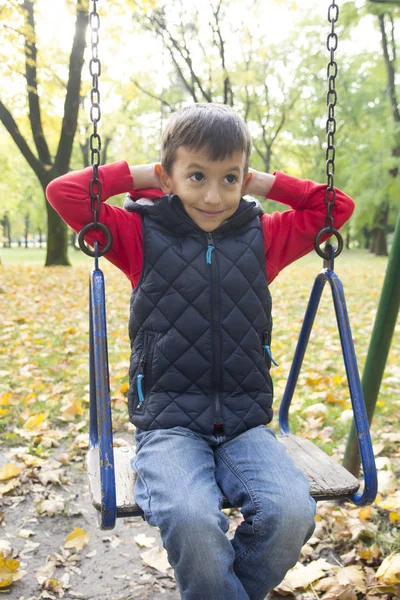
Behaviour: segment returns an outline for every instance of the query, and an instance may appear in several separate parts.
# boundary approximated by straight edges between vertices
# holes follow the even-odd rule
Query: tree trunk
[[[66,224],[56,212],[50,204],[46,200],[48,230],[47,245],[47,252],[45,266],[71,266],[68,257],[67,247],[68,237],[68,229]]]
[[[387,247],[387,243],[386,239],[388,219],[389,213],[389,202],[382,202],[378,207],[376,211],[375,220],[375,226],[373,232],[372,251],[378,256],[388,256]]]
[[[387,250],[386,235],[384,229],[378,227],[373,230],[373,242],[372,246],[374,254],[377,256],[387,256],[388,254]]]

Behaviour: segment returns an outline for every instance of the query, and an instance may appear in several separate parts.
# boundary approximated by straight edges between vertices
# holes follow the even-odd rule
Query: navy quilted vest
[[[214,425],[221,425],[228,436],[238,435],[248,429],[272,421],[272,383],[269,372],[270,360],[264,346],[270,344],[272,324],[271,315],[271,299],[266,279],[264,245],[260,219],[260,210],[255,203],[241,200],[237,212],[211,234],[204,232],[187,215],[178,196],[172,194],[148,205],[126,200],[125,209],[141,213],[143,220],[144,258],[141,280],[132,292],[129,331],[131,341],[130,384],[128,399],[130,421],[143,430],[183,426],[202,434],[212,434]]]

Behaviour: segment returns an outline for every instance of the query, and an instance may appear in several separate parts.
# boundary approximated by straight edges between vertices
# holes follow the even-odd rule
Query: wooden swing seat
[[[330,500],[350,498],[359,488],[359,481],[344,468],[311,442],[303,438],[288,433],[278,438],[285,446],[296,465],[305,475],[310,485],[311,493],[315,500]],[[135,446],[123,446],[114,449],[115,480],[116,486],[117,517],[124,517],[143,516],[143,512],[135,502],[134,489],[136,476],[129,463],[135,455]],[[87,457],[87,468],[89,479],[89,488],[92,502],[97,511],[101,510],[100,474],[98,448],[90,448]],[[231,504],[224,497],[223,508],[232,508]]]

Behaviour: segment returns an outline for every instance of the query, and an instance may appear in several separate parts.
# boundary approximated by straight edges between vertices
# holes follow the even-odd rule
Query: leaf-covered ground
[[[121,520],[113,532],[100,532],[89,500],[84,464],[87,442],[88,376],[87,274],[92,265],[80,263],[70,269],[56,268],[45,269],[38,263],[12,263],[4,250],[0,267],[0,423],[1,433],[0,486],[0,590],[20,600],[45,598],[122,599],[134,598],[177,599],[179,595],[156,530],[140,520]],[[379,495],[373,506],[360,509],[348,504],[319,503],[316,532],[303,551],[302,559],[275,592],[275,597],[354,600],[400,598],[400,464],[398,416],[400,405],[400,324],[398,320],[376,410],[372,433],[379,475]],[[292,407],[292,428],[341,460],[351,420],[350,400],[329,289],[324,294]],[[280,400],[314,276],[320,270],[320,260],[309,256],[283,272],[271,287],[274,303],[273,356],[279,364],[274,371],[276,405]],[[132,439],[133,427],[127,421],[126,399],[129,346],[127,327],[130,287],[125,277],[105,262],[102,266],[106,277],[111,386],[116,444],[123,444]],[[344,284],[359,364],[362,372],[387,261],[361,253],[341,256],[335,267]],[[232,510],[231,515],[231,536],[242,515]]]

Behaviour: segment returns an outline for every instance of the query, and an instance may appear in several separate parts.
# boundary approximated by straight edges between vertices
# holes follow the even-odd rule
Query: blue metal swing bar
[[[333,270],[333,257],[329,268],[324,268],[315,280],[308,304],[288,379],[279,410],[279,422],[281,434],[290,434],[289,421],[289,409],[298,378],[323,289],[328,280],[332,293],[344,360],[351,399],[364,477],[364,487],[362,492],[357,492],[351,497],[351,501],[358,506],[370,504],[374,501],[377,493],[377,475],[370,434],[369,427],[353,342],[342,283],[339,278]]]
[[[90,388],[89,449],[98,448],[100,468],[101,506],[98,515],[100,528],[104,530],[114,529],[117,515],[114,460],[111,405],[110,398],[106,320],[105,289],[103,272],[98,268],[97,251],[97,242],[95,242],[95,250],[96,256],[95,267],[90,276],[89,323]]]

